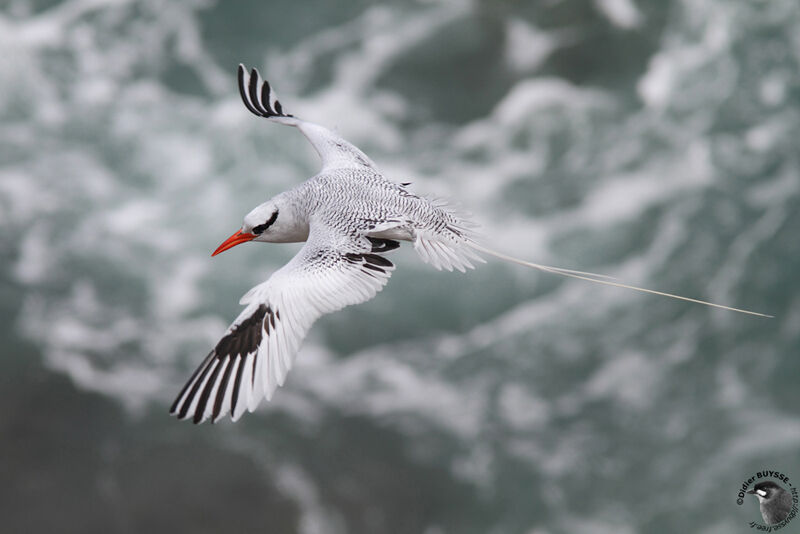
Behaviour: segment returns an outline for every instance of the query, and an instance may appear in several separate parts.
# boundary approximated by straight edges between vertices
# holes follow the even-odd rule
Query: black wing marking
[[[238,68],[238,82],[240,95],[244,104],[250,112],[258,116],[267,118],[274,117],[293,117],[293,115],[283,112],[283,109],[269,83],[265,80],[259,85],[261,78],[258,72],[255,68],[251,70],[249,79],[246,79],[246,69],[241,63]]]
[[[383,274],[393,269],[394,265],[392,262],[385,258],[376,254],[368,253],[347,253],[343,256],[346,261],[353,264],[360,264],[361,270],[367,274],[374,276],[370,271],[379,272]]]
[[[383,253],[399,248],[400,244],[399,242],[395,240],[376,238],[367,236],[367,238],[370,242],[372,247],[370,252],[375,253]]]
[[[243,412],[242,407],[255,400],[248,392],[257,395],[262,391],[259,380],[269,380],[270,385],[265,387],[271,394],[278,380],[282,384],[286,369],[275,368],[270,359],[262,362],[259,358],[281,357],[280,351],[271,355],[263,346],[265,339],[272,335],[285,336],[287,332],[279,323],[283,314],[272,304],[263,303],[248,308],[221,339],[193,374],[172,405],[170,412],[181,419],[192,418],[195,423],[200,423],[209,418],[214,422],[227,413],[235,414],[236,420]],[[317,315],[292,324],[289,330],[292,340],[275,339],[278,344],[296,345],[305,335],[305,331],[318,316],[345,306],[369,300],[384,286],[395,264],[372,250],[383,252],[399,247],[397,240],[370,238],[371,247],[362,248],[371,252],[341,252],[328,249],[317,250],[306,248],[305,256],[299,254],[301,264],[312,264],[318,266],[335,266],[339,276],[333,276],[334,286],[330,293],[308,294],[300,305],[310,305]],[[360,281],[361,290],[352,294],[346,290],[353,280]],[[307,284],[309,278],[314,279],[307,272],[300,270],[294,274]],[[287,354],[292,356],[297,347],[293,346]],[[345,262],[349,268],[341,269],[341,262]],[[274,376],[268,376],[263,373],[278,373]]]
[[[220,415],[231,378],[234,380],[231,401],[231,411],[234,411],[238,403],[246,400],[238,398],[247,363],[251,364],[251,375],[254,381],[259,348],[265,332],[269,334],[270,324],[274,328],[276,311],[262,303],[251,315],[238,324],[227,334],[223,336],[192,376],[183,388],[170,409],[170,413],[177,415],[179,419],[185,419],[192,415],[195,423],[201,422],[209,402],[213,399],[212,421],[216,421]],[[196,397],[198,399],[195,407],[190,414],[191,405]],[[219,380],[219,385],[213,397],[212,393]],[[253,356],[248,361],[249,354]]]

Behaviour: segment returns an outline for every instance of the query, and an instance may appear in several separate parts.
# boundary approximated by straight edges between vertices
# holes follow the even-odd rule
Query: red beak
[[[212,257],[239,244],[252,240],[258,236],[250,233],[245,233],[238,231],[227,239],[212,253]]]

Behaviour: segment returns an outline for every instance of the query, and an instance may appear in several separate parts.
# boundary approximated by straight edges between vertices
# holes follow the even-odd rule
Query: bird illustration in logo
[[[789,514],[792,508],[792,498],[790,493],[774,481],[764,481],[755,485],[752,490],[747,491],[748,494],[753,494],[759,500],[761,513],[766,525],[771,525],[779,523],[785,519]]]

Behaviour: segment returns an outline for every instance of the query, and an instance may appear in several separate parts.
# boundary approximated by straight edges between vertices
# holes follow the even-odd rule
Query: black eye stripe
[[[275,222],[278,216],[278,209],[272,215],[269,220],[268,220],[263,224],[253,227],[252,232],[257,235],[262,233],[271,225]]]

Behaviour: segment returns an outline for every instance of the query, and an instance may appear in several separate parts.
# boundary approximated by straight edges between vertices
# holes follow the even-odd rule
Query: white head
[[[785,490],[774,482],[769,480],[767,481],[761,482],[755,485],[752,490],[751,490],[746,493],[753,494],[758,499],[760,503],[768,502]]]
[[[249,241],[272,242],[291,242],[306,241],[309,232],[308,222],[304,217],[300,217],[293,203],[289,202],[285,196],[281,194],[256,207],[244,217],[242,227],[216,249],[212,256],[239,244]]]

